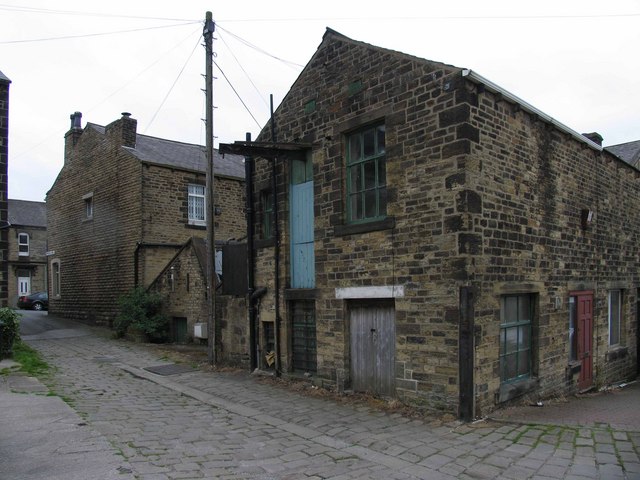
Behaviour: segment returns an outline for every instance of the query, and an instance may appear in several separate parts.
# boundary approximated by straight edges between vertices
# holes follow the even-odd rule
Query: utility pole
[[[205,86],[206,90],[206,156],[207,160],[206,181],[206,199],[207,257],[207,282],[208,318],[207,325],[208,347],[208,360],[210,365],[217,364],[215,308],[216,308],[215,235],[214,174],[213,161],[214,143],[213,120],[213,76],[212,72],[213,56],[212,44],[215,27],[211,12],[207,10],[203,33],[205,42],[206,58]]]

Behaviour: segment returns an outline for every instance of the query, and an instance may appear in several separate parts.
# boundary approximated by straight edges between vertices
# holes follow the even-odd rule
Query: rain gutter
[[[599,152],[603,151],[603,147],[599,145],[583,135],[575,131],[534,107],[528,103],[470,69],[462,69],[462,77],[467,79],[476,84],[483,85],[486,90],[499,95],[506,100],[517,105],[523,110],[537,117],[543,121],[552,125],[564,133],[585,144],[591,148]]]

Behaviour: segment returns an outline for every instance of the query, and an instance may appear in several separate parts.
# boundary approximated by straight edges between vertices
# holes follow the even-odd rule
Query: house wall
[[[139,271],[142,284],[147,286],[154,279],[190,236],[206,238],[206,226],[189,224],[188,215],[188,184],[205,185],[206,177],[202,173],[172,169],[144,163],[142,170],[143,193],[142,224],[144,242],[150,245],[158,244],[173,245],[173,247],[145,247],[139,257]],[[218,176],[215,181],[215,205],[220,205],[221,213],[215,217],[215,229],[216,239],[225,240],[232,238],[239,238],[246,235],[246,221],[241,213],[244,206],[244,182],[234,179]]]
[[[455,210],[456,194],[450,183],[463,167],[455,156],[458,152],[456,131],[450,132],[438,125],[438,114],[457,105],[456,93],[443,88],[458,71],[440,64],[428,63],[380,49],[359,47],[350,42],[333,41],[318,51],[276,112],[279,142],[299,140],[319,145],[313,151],[315,202],[315,249],[316,287],[310,295],[316,306],[318,379],[322,383],[342,388],[350,388],[349,329],[349,309],[355,299],[336,298],[336,288],[403,287],[403,292],[390,300],[395,306],[396,393],[412,402],[448,409],[457,402],[457,321],[451,323],[449,310],[457,308],[458,272],[465,269],[464,255],[459,255],[457,233],[447,229],[443,220]],[[353,228],[346,224],[344,150],[344,137],[347,132],[378,120],[386,124],[388,205],[388,220],[369,228]],[[287,167],[278,163],[278,179],[281,239],[281,342],[283,370],[289,370],[290,350],[289,304],[285,299],[289,284]],[[275,317],[273,286],[273,247],[268,246],[257,251],[256,286],[267,286],[267,293],[260,304],[259,319],[269,321]],[[267,161],[258,160],[256,166],[256,191],[269,184],[270,167]],[[360,80],[364,87],[352,94],[350,85]],[[256,211],[260,211],[259,196],[255,193]],[[316,102],[313,109],[306,108],[312,100]]]
[[[19,295],[19,291],[18,278],[21,271],[28,272],[31,280],[31,293],[47,291],[47,259],[46,255],[47,243],[47,233],[46,228],[40,227],[28,227],[15,226],[10,228],[8,237],[9,243],[9,277],[8,288],[9,296],[8,300],[9,306],[15,308],[17,305],[17,299]],[[27,233],[29,236],[29,256],[18,256],[18,233]]]
[[[478,288],[477,323],[481,331],[476,349],[478,411],[494,409],[500,386],[498,371],[500,295],[514,289],[537,294],[537,310],[534,361],[537,384],[529,393],[529,397],[538,398],[573,393],[577,390],[577,375],[571,372],[569,361],[569,297],[571,292],[589,290],[594,292],[594,317],[593,336],[594,380],[596,387],[632,378],[636,372],[637,340],[637,302],[640,226],[635,213],[640,205],[639,175],[637,170],[605,152],[599,152],[573,139],[487,92],[469,110],[469,122],[481,132],[467,159],[466,184],[457,188],[476,192],[482,207],[469,218],[467,234],[479,242],[467,270],[470,282]],[[608,293],[610,289],[623,289],[622,340],[619,346],[610,347],[608,329]],[[583,209],[593,211],[593,220],[585,229],[581,218]]]
[[[199,342],[206,343],[206,339],[194,338],[194,327],[196,323],[208,323],[208,303],[206,293],[206,280],[203,273],[203,269],[192,247],[190,246],[182,250],[170,263],[168,263],[158,277],[150,284],[150,290],[157,292],[162,296],[164,311],[172,320],[176,318],[187,319],[187,342]],[[246,319],[246,305],[244,296],[221,295],[219,292],[216,297],[216,315],[215,320],[218,327],[218,361],[226,364],[242,366],[248,366],[248,323]]]
[[[0,73],[0,221],[4,225],[8,218],[8,154],[9,122],[9,97],[10,81]],[[4,307],[8,305],[8,280],[9,276],[8,265],[8,230],[5,228],[0,230],[0,307]]]
[[[415,405],[457,413],[460,406],[460,290],[463,286],[473,292],[472,312],[474,365],[472,369],[474,415],[482,415],[515,397],[502,394],[499,365],[500,298],[511,292],[536,294],[534,328],[534,382],[525,393],[539,398],[576,392],[576,377],[568,367],[568,296],[572,291],[593,290],[595,299],[593,337],[595,386],[629,378],[636,370],[636,315],[639,223],[635,219],[639,203],[636,170],[600,152],[463,79],[460,70],[329,35],[275,112],[278,142],[313,142],[316,288],[308,292],[290,292],[289,283],[288,167],[283,159],[276,161],[280,236],[279,319],[276,313],[274,242],[259,242],[256,254],[256,287],[268,287],[257,313],[261,322],[280,321],[282,371],[290,371],[290,299],[306,297],[316,302],[318,383],[350,388],[349,309],[355,298],[337,298],[337,288],[358,287],[367,295],[376,287],[389,287],[395,309],[395,390],[398,397]],[[387,221],[360,227],[346,225],[344,139],[347,132],[377,120],[386,124]],[[609,349],[607,293],[610,288],[623,288],[623,345]],[[270,186],[271,162],[258,158],[255,169],[254,211],[261,212],[260,191]],[[584,230],[580,221],[583,208],[595,211],[594,221]],[[258,140],[270,140],[269,125]],[[255,230],[260,232],[260,215],[256,215]]]
[[[84,129],[73,129],[66,135],[65,164],[47,197],[48,222],[51,256],[49,262],[60,262],[62,291],[60,296],[51,295],[51,312],[82,321],[110,325],[117,312],[117,299],[136,285],[148,286],[191,236],[206,237],[206,227],[188,224],[188,183],[205,184],[205,174],[141,161],[122,146],[135,147],[136,121],[124,113],[122,118],[106,126],[103,134],[90,124]],[[216,199],[222,207],[222,215],[216,217],[217,238],[237,237],[245,234],[244,216],[240,214],[244,200],[243,181],[222,177],[216,179]],[[92,195],[94,212],[92,219],[85,219],[83,196]],[[232,194],[234,198],[221,198]]]
[[[47,213],[51,272],[51,261],[60,261],[61,293],[58,297],[50,291],[50,312],[72,319],[109,326],[115,314],[118,297],[134,286],[134,256],[136,244],[141,238],[141,188],[140,163],[121,148],[122,138],[113,138],[113,129],[122,134],[118,123],[126,122],[132,128],[131,119],[124,117],[107,127],[107,135],[102,135],[89,126],[83,131],[71,131],[66,135],[65,163],[47,197]],[[93,194],[93,218],[86,218],[84,196]]]

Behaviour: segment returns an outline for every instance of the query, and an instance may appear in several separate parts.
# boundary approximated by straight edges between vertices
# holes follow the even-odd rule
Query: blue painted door
[[[290,209],[291,215],[290,220],[291,242],[291,288],[315,288],[314,230],[314,206],[312,172],[310,164],[304,165],[311,161],[310,154],[305,161],[299,161],[299,167],[293,166],[301,174],[293,174],[290,189]]]

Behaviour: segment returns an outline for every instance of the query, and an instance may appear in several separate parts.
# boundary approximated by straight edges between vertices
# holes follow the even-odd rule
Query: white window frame
[[[29,256],[30,254],[30,237],[28,233],[22,232],[18,234],[18,255],[21,256]],[[22,247],[23,247],[26,246],[26,251],[22,251]],[[26,242],[21,241],[24,238],[26,238]]]
[[[608,301],[608,322],[609,346],[616,346],[621,344],[621,337],[622,309],[623,291],[620,289],[609,290]],[[614,306],[614,301],[617,302],[617,310]]]
[[[188,223],[194,225],[206,225],[207,211],[206,192],[205,185],[195,184],[188,184]],[[200,205],[202,212],[200,213]]]

